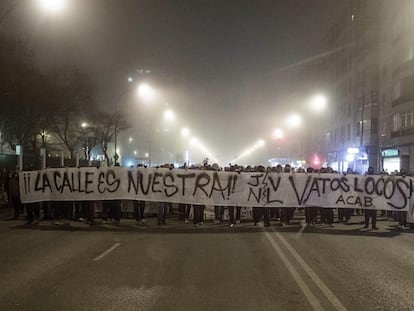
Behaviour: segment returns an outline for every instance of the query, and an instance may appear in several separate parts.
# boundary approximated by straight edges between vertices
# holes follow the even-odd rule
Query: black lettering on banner
[[[76,189],[76,185],[74,175],[76,175],[72,172],[70,175],[71,180],[72,192],[74,192],[78,190],[79,192],[80,182],[80,170],[77,171],[78,179],[78,189]]]
[[[350,187],[348,181],[348,179],[346,177],[342,177],[341,180],[341,187],[342,191],[347,192],[351,191],[350,190]]]
[[[24,187],[24,193],[27,194],[27,180],[25,172],[23,175]]]
[[[72,187],[72,191],[75,192],[77,191],[81,193],[86,191],[84,190],[82,190],[81,179],[81,172],[82,171],[78,170],[77,175],[77,189],[76,186],[75,179],[75,175],[72,171],[71,175]]]
[[[403,202],[400,207],[396,205],[391,202],[387,202],[388,205],[394,208],[399,209],[404,209],[408,202],[407,196],[404,190],[403,188],[402,190],[401,184],[404,185],[406,190],[407,190],[411,187],[409,185],[404,179],[400,178],[396,180],[396,188],[401,195],[403,199]]]
[[[100,172],[100,174],[98,176],[98,186],[97,188],[99,193],[101,193],[101,194],[105,192],[106,191],[106,187],[101,188],[101,185],[105,185],[105,180],[104,182],[105,177],[105,173],[104,172]]]
[[[37,191],[41,191],[42,189],[39,184],[40,184],[40,180],[41,174],[38,172],[37,172],[35,181],[35,185],[34,189],[37,193]]]
[[[274,179],[269,174],[268,178],[272,187],[273,191],[276,192],[279,188],[281,180],[281,176],[279,174],[277,177],[277,182],[275,183]]]
[[[260,199],[266,199],[261,195],[265,194],[266,190],[265,189],[267,185],[266,181],[267,173],[265,174],[261,173],[259,174],[252,175],[249,177],[254,179],[253,182],[248,181],[250,182],[246,183],[251,186],[253,186],[249,188],[249,192],[248,199],[250,202],[250,198],[253,193],[256,202],[259,203],[260,203]],[[264,185],[264,188],[261,188],[255,189],[260,192],[257,195],[253,192],[255,191],[254,187],[258,187],[261,184],[260,179],[262,179],[262,185]]]
[[[346,204],[349,205],[354,205],[354,202],[349,201],[355,197],[352,195],[346,198]]]
[[[260,182],[260,180],[259,179],[265,175],[263,174],[254,174],[256,175],[252,175],[251,174],[250,179],[253,178],[255,179],[255,183],[251,183],[250,180],[247,184],[251,186],[255,187],[259,186]]]
[[[106,182],[109,187],[108,186],[107,191],[112,193],[117,191],[120,185],[120,179],[116,178],[116,175],[114,170],[108,170],[106,174]]]
[[[268,188],[266,191],[266,203],[275,203],[275,202],[283,204],[283,201],[279,199],[271,199],[270,196],[271,194]]]
[[[211,179],[209,175],[206,173],[199,173],[196,178],[193,194],[194,197],[196,193],[199,188],[208,198],[208,192],[203,188],[205,187],[209,184]],[[204,183],[202,182],[203,180],[204,178]]]
[[[228,175],[228,184],[230,185],[233,179],[233,176],[232,175]],[[227,199],[229,199],[231,194],[231,190],[230,186],[229,186],[227,194]],[[237,177],[235,176],[234,176],[235,178]]]
[[[131,191],[131,186],[133,186],[135,194],[138,194],[139,187],[138,186],[138,178],[139,180],[138,173],[139,173],[137,170],[136,175],[136,180],[134,180],[134,177],[132,175],[132,171],[129,170],[127,173],[128,181],[128,193],[132,192]]]
[[[147,186],[144,190],[144,186],[143,179],[144,174],[140,172],[138,172],[138,180],[142,193],[146,195],[149,193],[150,186],[152,182],[152,174],[148,174]]]
[[[387,178],[384,183],[384,197],[389,200],[394,195],[396,186],[395,183],[394,178],[392,177],[388,178]],[[391,184],[391,189],[390,191],[386,191],[389,189],[388,184]]]
[[[385,188],[384,178],[382,177],[378,179],[375,185],[375,193],[379,196],[383,195],[384,191],[383,189]],[[382,183],[382,185],[380,188],[380,183]]]
[[[373,201],[372,197],[369,197],[365,196],[364,199],[364,207],[372,207],[373,205]]]
[[[325,194],[326,192],[326,183],[330,181],[332,179],[328,178],[318,178],[319,181],[322,181],[322,194]]]
[[[31,186],[30,178],[31,180],[31,175],[29,172],[28,177],[28,181],[27,179],[28,185],[27,183],[28,187],[27,185],[28,191],[30,193],[31,193],[31,189],[30,184]]]
[[[343,203],[341,204],[345,205],[345,201],[342,194],[341,194],[336,201],[335,204],[338,205],[338,203]]]
[[[351,195],[347,197],[346,198],[344,203],[347,205],[357,205],[362,206],[362,202],[360,197],[358,196],[357,195],[356,199],[353,195]],[[354,201],[354,197],[355,199]],[[342,199],[343,201],[343,198]]]
[[[376,187],[375,186],[375,179],[372,177],[370,176],[365,179],[365,193],[366,193],[370,195],[374,193]]]
[[[29,180],[30,182],[29,176],[30,178],[30,173],[28,174],[24,173],[23,175],[24,187],[24,193],[26,194],[30,193],[30,185]]]
[[[69,191],[72,192],[72,186],[71,186],[69,178],[67,172],[64,172],[63,176],[63,180],[61,189],[61,193],[63,193],[65,189],[65,187],[69,188]]]
[[[359,192],[363,192],[363,190],[359,188],[358,187],[359,178],[358,177],[354,177],[354,191]]]
[[[277,193],[278,190],[280,185],[281,180],[281,176],[279,175],[277,176],[277,180],[276,184],[272,176],[269,175],[268,178],[270,182],[272,188],[268,187],[266,193],[266,202],[269,203],[275,203],[275,202],[283,204],[283,201],[278,199],[271,199],[271,189],[273,190],[273,193]]]
[[[365,206],[372,206],[372,198],[368,197],[364,197],[364,201],[361,197],[352,195],[345,197],[341,194],[337,199],[335,203],[337,206],[339,202],[340,203],[344,205],[348,205],[353,206],[359,205],[360,207]]]
[[[43,192],[42,190],[43,194],[45,192],[45,188],[49,188],[49,189],[52,193],[52,190],[48,176],[46,172],[44,172],[42,177],[43,181]]]
[[[301,195],[301,197],[299,197],[299,194],[294,181],[293,175],[290,175],[288,178],[290,183],[292,186],[295,193],[296,197],[298,201],[298,205],[302,205],[302,203],[306,203],[303,200],[305,194],[312,179],[312,176],[307,176],[305,186]]]
[[[249,191],[248,200],[250,203],[250,199],[253,194],[254,200],[258,203],[260,203],[260,199],[262,195],[262,190],[264,189],[260,188],[257,190],[259,191],[257,197],[254,191],[253,192],[253,188],[249,187]]]
[[[93,183],[93,179],[90,179],[89,177],[94,175],[94,173],[92,172],[86,172],[85,177],[85,192],[86,194],[93,193],[94,191],[89,189],[89,185]]]
[[[309,198],[315,190],[319,198],[321,195],[319,187],[318,178],[314,178],[312,181],[312,184],[307,196],[305,200],[304,199],[304,203],[308,201]]]
[[[337,191],[341,186],[341,184],[340,179],[336,178],[335,178],[331,180],[330,185],[330,189],[333,191]]]
[[[174,184],[174,176],[171,172],[167,172],[163,177],[163,182],[164,188],[165,186],[164,192],[167,197],[170,197],[174,195],[179,191],[178,187]],[[168,181],[169,179],[171,182],[170,184]]]
[[[232,193],[234,193],[236,185],[237,177],[237,175],[234,175],[232,179],[233,181],[232,189]]]
[[[195,178],[196,174],[195,173],[191,173],[189,174],[177,174],[177,177],[182,179],[182,195],[185,196],[185,180],[188,178]]]
[[[232,179],[233,179],[231,175],[228,176],[228,179],[226,187],[223,188],[220,181],[219,176],[217,172],[214,172],[213,175],[213,180],[211,189],[210,193],[208,197],[211,198],[213,194],[214,191],[219,191],[223,199],[225,199],[224,191],[229,190],[228,192],[228,196],[230,196],[230,192]]]
[[[156,186],[161,184],[159,180],[160,179],[158,178],[163,176],[163,174],[158,172],[154,172],[154,176],[152,184],[151,191],[154,193],[160,193],[163,191],[160,189],[156,189]]]
[[[59,171],[54,171],[53,174],[54,184],[57,191],[60,192],[61,190],[60,181],[59,184],[57,178],[61,178],[61,175]]]
[[[357,196],[353,204],[354,205],[360,205],[358,206],[362,207],[362,201],[360,197],[358,196]],[[352,206],[352,204],[350,201],[349,204],[351,204]],[[348,203],[348,199],[347,202]]]

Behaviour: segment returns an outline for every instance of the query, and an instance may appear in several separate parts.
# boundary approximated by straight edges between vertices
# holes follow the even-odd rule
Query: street
[[[0,222],[0,310],[365,310],[414,310],[414,242],[412,229],[401,232],[394,229],[396,222],[379,218],[378,230],[361,229],[363,218],[355,215],[348,224],[335,223],[333,229],[323,225],[305,226],[302,214],[297,214],[291,225],[280,228],[274,220],[270,227],[254,226],[252,222],[238,224],[230,229],[227,224],[205,223],[199,228],[178,220],[176,215],[170,216],[165,226],[156,226],[156,218],[149,218],[144,225],[136,225],[132,219],[122,219],[119,225],[110,224],[91,226],[75,221],[57,227],[50,221],[44,221],[37,225],[25,225],[25,220],[5,220],[4,216]]]

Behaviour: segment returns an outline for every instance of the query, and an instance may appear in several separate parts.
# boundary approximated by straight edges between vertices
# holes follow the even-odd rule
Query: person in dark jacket
[[[14,216],[13,219],[18,219],[19,216],[22,209],[22,204],[20,199],[19,184],[19,178],[18,173],[14,172],[16,173],[12,173],[8,176],[10,177],[8,182],[9,194],[9,199],[8,204],[9,202],[9,207],[13,208],[14,212]]]

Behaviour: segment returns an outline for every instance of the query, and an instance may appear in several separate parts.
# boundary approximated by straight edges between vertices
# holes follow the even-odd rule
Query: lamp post
[[[152,162],[152,148],[153,150],[152,141],[152,134],[154,129],[152,125],[155,121],[155,117],[151,118],[147,118],[150,124],[148,127],[148,155],[149,153],[148,160],[148,166],[151,166]],[[175,113],[170,108],[166,108],[163,112],[163,121],[170,123],[174,121],[175,119]],[[165,106],[168,106],[168,103],[165,103]]]
[[[132,91],[137,90],[138,97],[142,100],[146,102],[150,102],[155,98],[156,94],[155,90],[147,83],[142,83],[138,85],[137,89],[129,87],[120,93],[115,100],[115,117],[114,140],[114,161],[116,165],[116,163],[120,157],[118,153],[118,143],[119,125],[120,117],[119,108],[119,104],[124,97],[124,96],[128,94]],[[135,81],[130,77],[128,77],[128,84]]]

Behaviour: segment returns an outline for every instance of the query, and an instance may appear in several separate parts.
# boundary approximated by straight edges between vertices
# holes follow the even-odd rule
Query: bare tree
[[[129,126],[125,119],[118,113],[114,113],[100,112],[95,115],[94,121],[93,121],[95,125],[93,129],[97,144],[100,144],[103,153],[108,165],[110,164],[110,160],[111,158],[108,154],[108,144],[115,139],[115,135],[119,134],[123,130],[129,128]]]
[[[93,114],[95,107],[92,98],[93,88],[89,77],[79,72],[76,68],[70,67],[63,70],[56,71],[52,74],[57,85],[47,108],[49,112],[48,117],[48,124],[50,124],[52,131],[59,139],[71,156],[78,150],[83,143],[84,135],[84,131],[81,126],[81,122],[85,115]]]

